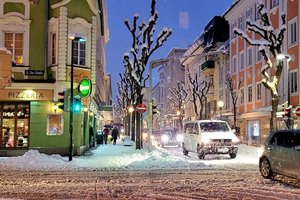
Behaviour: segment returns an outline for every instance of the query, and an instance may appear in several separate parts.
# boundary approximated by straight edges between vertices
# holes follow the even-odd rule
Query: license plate
[[[224,147],[225,148],[218,148],[218,152],[223,153],[227,153],[228,152],[228,148]]]

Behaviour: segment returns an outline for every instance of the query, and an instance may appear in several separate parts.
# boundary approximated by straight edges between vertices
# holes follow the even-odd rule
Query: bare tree
[[[208,81],[206,77],[205,77],[201,83],[199,81],[198,73],[196,73],[194,74],[194,78],[192,78],[190,73],[188,73],[188,78],[190,83],[188,93],[189,91],[189,101],[191,101],[193,103],[194,111],[198,119],[201,120],[203,116],[203,112],[207,94],[208,94],[211,85],[210,81]]]
[[[235,91],[235,87],[233,83],[232,75],[229,72],[226,77],[225,84],[226,85],[231,97],[233,107],[234,121],[234,126],[235,130],[237,128],[236,124],[237,112],[237,103],[239,96],[240,92],[239,92],[241,88],[243,81],[244,80],[240,79],[238,85],[237,84],[236,89]]]
[[[276,115],[277,107],[279,102],[278,87],[280,80],[283,68],[283,60],[280,60],[276,63],[272,63],[271,59],[266,50],[267,47],[271,55],[275,58],[281,53],[281,49],[283,42],[284,37],[284,33],[286,30],[286,15],[284,14],[281,15],[282,22],[277,31],[276,32],[270,21],[265,8],[264,10],[264,5],[261,1],[258,5],[258,10],[261,17],[262,26],[257,22],[252,22],[247,19],[247,29],[254,32],[264,40],[254,40],[249,37],[245,32],[239,29],[235,28],[234,32],[240,36],[252,46],[259,46],[259,50],[261,53],[266,63],[261,72],[264,78],[261,83],[270,91],[272,99],[272,107],[270,123],[270,130],[277,130]],[[276,67],[274,76],[271,75],[270,70],[275,67]]]
[[[158,35],[155,42],[153,40],[155,29],[156,23],[158,18],[158,14],[155,9],[156,0],[152,0],[150,16],[147,22],[141,22],[138,26],[137,23],[139,16],[138,15],[134,15],[132,25],[130,25],[129,21],[125,19],[125,24],[127,28],[130,32],[132,37],[132,44],[131,48],[130,53],[125,53],[123,58],[123,62],[124,66],[128,71],[129,77],[134,83],[134,89],[137,95],[134,100],[135,105],[139,104],[143,102],[143,96],[142,91],[144,87],[145,89],[147,78],[148,80],[149,76],[144,76],[145,70],[150,57],[154,52],[156,50],[163,45],[163,44],[172,33],[171,29],[167,28],[163,28],[163,29]],[[141,115],[137,111],[136,116],[136,149],[142,149],[141,126]]]
[[[184,87],[180,82],[177,82],[177,87],[172,88],[174,89],[169,89],[170,93],[170,97],[169,95],[168,98],[171,103],[171,105],[178,109],[180,113],[179,115],[180,129],[181,131],[183,127],[183,122],[182,124],[183,118],[183,113],[182,113],[184,105],[187,103],[187,92]]]

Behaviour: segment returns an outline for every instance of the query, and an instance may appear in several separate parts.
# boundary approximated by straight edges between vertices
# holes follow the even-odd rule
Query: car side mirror
[[[295,149],[298,151],[300,151],[300,145],[296,146],[295,145]]]

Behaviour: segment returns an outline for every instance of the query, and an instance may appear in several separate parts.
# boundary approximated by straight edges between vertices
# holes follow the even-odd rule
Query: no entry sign
[[[145,104],[138,104],[136,108],[139,113],[143,113],[146,112],[147,108]]]
[[[297,109],[296,107],[295,113],[297,117],[300,117],[300,107],[298,107]]]

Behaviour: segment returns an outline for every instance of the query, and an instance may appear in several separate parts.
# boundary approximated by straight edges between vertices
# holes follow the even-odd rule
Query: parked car
[[[262,153],[259,160],[259,167],[261,174],[264,178],[274,178],[275,174],[279,174],[295,178],[300,179],[300,130],[280,130],[276,131],[272,131],[266,139],[263,145],[262,149]]]
[[[180,133],[178,129],[174,128],[167,128],[162,130],[161,129],[160,135],[159,142],[158,140],[158,145],[161,145],[163,147],[168,147],[166,146],[173,147],[180,147],[182,143],[183,139],[183,137],[181,133]]]
[[[206,154],[229,154],[231,158],[235,158],[238,150],[237,144],[239,141],[238,137],[235,135],[234,130],[232,130],[226,121],[218,120],[199,120],[195,121],[191,121],[184,124],[183,142],[182,147],[184,156],[191,152],[197,152],[199,159],[204,159]]]

